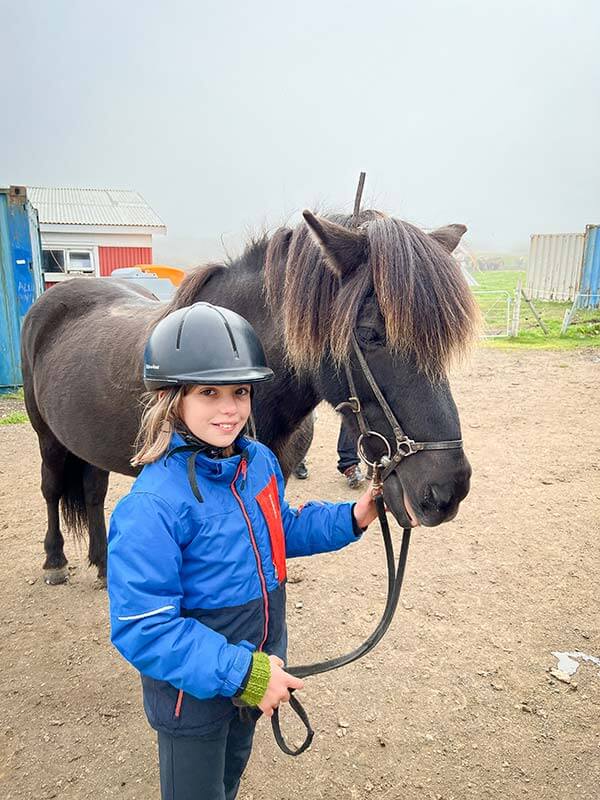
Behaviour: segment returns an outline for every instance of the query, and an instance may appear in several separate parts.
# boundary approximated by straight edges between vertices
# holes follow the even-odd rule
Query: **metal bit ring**
[[[391,460],[391,448],[389,442],[385,436],[375,431],[370,430],[360,435],[357,441],[357,452],[364,463],[373,468],[379,466],[384,459]],[[385,455],[381,456],[379,460],[375,461],[371,461],[367,456],[364,449],[364,439],[369,437],[376,437],[384,442],[387,452]]]

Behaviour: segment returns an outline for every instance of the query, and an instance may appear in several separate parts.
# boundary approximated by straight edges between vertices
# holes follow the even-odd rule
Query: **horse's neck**
[[[265,303],[262,293],[262,275],[258,273],[245,273],[241,276],[233,271],[224,270],[215,274],[203,288],[198,299],[227,307],[246,318],[256,330],[264,347],[268,362],[275,374],[275,379],[261,387],[257,393],[258,409],[258,424],[263,435],[272,441],[284,432],[291,433],[297,426],[318,404],[322,399],[316,387],[316,382],[309,376],[300,380],[287,364],[283,344],[283,332],[280,318],[274,315]]]

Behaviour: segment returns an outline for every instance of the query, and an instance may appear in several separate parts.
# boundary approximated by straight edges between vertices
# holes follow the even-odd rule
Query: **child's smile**
[[[250,414],[250,384],[237,384],[216,386],[197,385],[184,395],[179,412],[182,420],[194,435],[211,445],[225,447],[232,444],[243,428]]]

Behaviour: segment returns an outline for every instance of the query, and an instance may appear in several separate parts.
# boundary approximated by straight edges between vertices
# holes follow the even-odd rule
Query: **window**
[[[43,265],[43,271],[46,273],[67,273],[78,274],[87,273],[94,274],[94,259],[92,250],[58,249],[44,249],[42,253]]]
[[[43,272],[65,272],[65,254],[63,250],[43,250],[42,254],[43,258]]]
[[[68,251],[68,272],[93,272],[92,255],[91,251]]]

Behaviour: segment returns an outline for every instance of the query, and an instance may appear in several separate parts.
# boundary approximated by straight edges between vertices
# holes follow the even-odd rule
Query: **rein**
[[[398,604],[405,572],[411,533],[410,523],[407,515],[402,537],[400,553],[397,565],[383,495],[383,483],[403,459],[424,450],[459,449],[463,444],[461,439],[435,442],[416,442],[405,434],[379,387],[353,333],[351,341],[360,368],[393,431],[396,449],[394,453],[389,441],[383,434],[370,429],[359,399],[352,373],[350,358],[344,365],[350,392],[350,398],[338,405],[335,410],[340,412],[349,408],[356,416],[360,432],[357,447],[360,456],[373,470],[373,495],[383,538],[388,576],[386,603],[378,625],[368,638],[358,647],[345,655],[321,662],[288,668],[287,672],[297,677],[302,678],[330,671],[351,663],[364,656],[376,646],[389,628]],[[279,708],[275,709],[271,718],[274,737],[281,750],[288,755],[297,756],[306,751],[312,742],[314,735],[307,713],[291,689],[289,705],[306,727],[305,741],[296,749],[290,748],[282,734],[279,718]],[[364,447],[366,441],[374,436],[385,444],[387,452],[376,461],[370,461]]]

